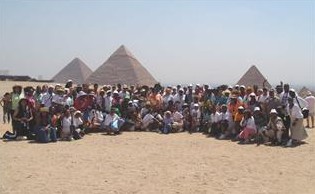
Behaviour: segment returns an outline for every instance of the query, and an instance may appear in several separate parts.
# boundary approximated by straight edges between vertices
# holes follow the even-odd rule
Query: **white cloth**
[[[104,98],[105,104],[105,111],[110,112],[112,105],[113,97],[111,96],[107,96]]]
[[[260,95],[262,96],[258,96],[258,100],[256,100],[260,103],[265,103],[268,97],[268,95]]]
[[[105,126],[109,126],[111,123],[119,118],[117,114],[112,114],[114,115],[108,114],[107,114],[105,118],[104,124]]]
[[[174,99],[173,95],[169,94],[170,95],[164,95],[163,98],[163,106],[166,107],[167,107],[169,101],[173,101],[174,103]]]
[[[70,134],[71,117],[71,116],[67,117],[63,117],[62,124],[62,132],[65,134]]]
[[[216,113],[212,113],[210,116],[211,120],[212,123],[216,123],[220,121],[220,113],[218,112],[214,112]]]
[[[54,95],[52,98],[52,102],[60,105],[65,105],[66,103],[64,96],[58,95]]]
[[[54,93],[50,94],[48,92],[44,94],[43,93],[42,100],[42,105],[44,105],[44,107],[50,107],[52,103],[53,96],[56,95]]]
[[[305,100],[308,104],[307,108],[311,114],[314,113],[315,113],[315,97],[313,96],[307,96],[305,99]]]
[[[246,128],[250,128],[255,130],[256,132],[256,126],[253,116],[251,116],[251,117],[245,120],[244,117],[242,120],[240,124],[242,127]]]
[[[299,96],[298,95],[295,99],[294,97],[294,103],[296,104],[302,109],[308,106],[308,105],[307,101]]]
[[[142,122],[143,128],[147,128],[153,121],[154,116],[153,115],[149,113],[150,114],[146,114],[143,119]]]
[[[74,117],[73,120],[73,124],[77,129],[81,124],[82,126],[83,122],[81,118],[82,117]]]
[[[289,103],[287,106],[287,112],[288,112],[291,119],[292,120],[296,119],[294,118],[303,119],[303,115],[301,110],[299,106],[296,104],[295,103],[291,109],[289,107]]]
[[[183,120],[183,116],[180,112],[176,111],[177,112],[173,113],[172,117],[173,117],[174,122],[182,122]]]

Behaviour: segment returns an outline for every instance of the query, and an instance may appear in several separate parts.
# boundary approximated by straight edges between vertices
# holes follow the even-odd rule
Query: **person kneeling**
[[[273,108],[270,112],[270,118],[268,123],[266,129],[262,131],[262,134],[265,142],[269,141],[271,138],[272,143],[276,145],[280,145],[282,142],[282,135],[285,129],[285,127],[283,123],[283,121],[279,116],[278,118],[277,111],[274,109]]]

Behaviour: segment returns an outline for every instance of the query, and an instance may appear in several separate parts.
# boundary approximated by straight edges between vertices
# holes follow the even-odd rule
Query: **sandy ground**
[[[315,135],[314,130],[308,130],[309,137],[305,144],[294,148],[248,145],[239,145],[234,142],[217,140],[205,137],[201,134],[193,134],[183,133],[166,135],[144,132],[126,132],[118,136],[108,136],[101,133],[96,133],[85,136],[82,140],[70,142],[61,142],[45,144],[40,144],[27,141],[0,141],[0,193],[109,193],[218,193],[287,194],[315,193]],[[0,95],[11,90],[13,82],[0,82]],[[0,135],[10,128],[10,124],[2,124],[2,111],[1,109]]]

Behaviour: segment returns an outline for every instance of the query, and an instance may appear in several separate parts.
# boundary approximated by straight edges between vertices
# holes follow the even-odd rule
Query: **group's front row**
[[[110,112],[102,112],[98,106],[90,107],[82,112],[72,107],[65,107],[61,113],[53,106],[49,108],[45,107],[39,108],[39,112],[32,112],[27,103],[27,99],[20,99],[18,108],[13,115],[13,133],[7,131],[3,136],[4,139],[31,139],[42,143],[53,142],[60,140],[74,140],[81,139],[86,133],[94,131],[101,131],[111,134],[120,134],[121,131],[130,131],[137,130],[158,132],[164,134],[187,131],[190,133],[195,132],[202,132],[208,136],[220,139],[229,139],[243,143],[257,142],[257,144],[270,142],[275,145],[284,145],[291,146],[294,144],[300,144],[307,136],[303,123],[303,115],[298,107],[294,104],[292,99],[288,100],[288,108],[279,107],[271,110],[268,115],[264,114],[260,107],[255,107],[253,113],[241,106],[232,114],[227,105],[222,105],[221,107],[209,106],[199,107],[199,103],[183,104],[180,111],[178,106],[173,106],[169,110],[161,111],[155,111],[148,102],[139,110],[138,105],[131,101],[124,113],[124,117],[120,117],[119,109],[113,107]]]

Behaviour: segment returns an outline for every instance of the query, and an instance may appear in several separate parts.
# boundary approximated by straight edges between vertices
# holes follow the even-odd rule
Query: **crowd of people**
[[[12,131],[8,131],[3,135],[3,139],[29,139],[44,143],[65,140],[69,141],[83,138],[85,134],[95,131],[100,131],[109,134],[117,135],[124,131],[150,131],[164,134],[181,132],[196,133],[202,133],[207,136],[219,139],[237,141],[242,144],[250,143],[292,146],[301,144],[308,137],[305,127],[314,128],[315,98],[309,91],[307,98],[298,97],[297,92],[287,84],[282,84],[274,88],[259,88],[255,86],[248,86],[240,85],[230,86],[224,85],[214,88],[208,85],[191,84],[186,86],[179,85],[163,87],[158,83],[153,87],[144,86],[110,85],[87,84],[75,85],[70,79],[64,86],[59,84],[54,86],[45,84],[35,87],[24,87],[17,85],[13,86],[12,91],[6,92],[1,99],[0,103],[3,108],[3,122],[12,123]],[[304,119],[308,121],[304,127]]]

